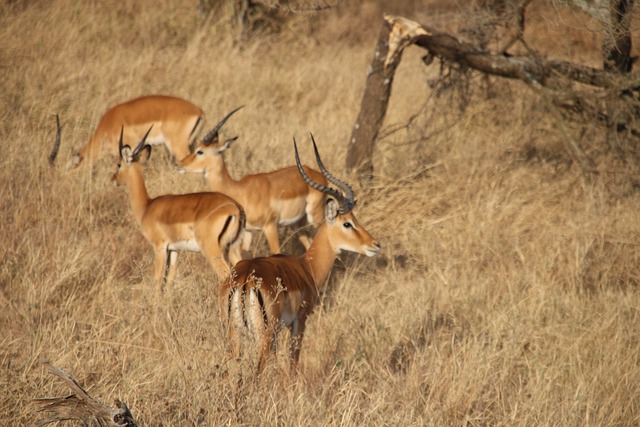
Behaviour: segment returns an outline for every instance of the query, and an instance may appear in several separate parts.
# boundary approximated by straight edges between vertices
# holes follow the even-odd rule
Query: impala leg
[[[199,242],[202,253],[206,256],[215,274],[221,279],[227,277],[230,273],[230,268],[227,262],[224,258],[222,251],[220,247],[215,239],[207,239],[203,242],[201,238]]]
[[[275,331],[271,326],[261,335],[258,345],[258,367],[257,372],[258,374],[262,373],[266,365],[267,360],[270,352],[271,352],[272,345],[275,339]]]
[[[308,250],[311,244],[311,239],[305,234],[301,234],[298,238],[301,243],[305,248],[305,251]]]
[[[307,202],[306,211],[307,222],[312,225],[317,229],[324,220],[324,211],[325,199],[323,195],[319,193],[319,197],[315,197]]]
[[[239,331],[241,331],[244,324],[244,320],[242,303],[243,291],[240,289],[234,289],[228,302],[228,307],[227,307],[229,319],[228,323],[227,336],[230,349],[232,356],[236,359],[240,357],[240,339],[238,336]]]
[[[289,351],[290,363],[290,374],[293,378],[297,373],[300,353],[304,333],[306,319],[300,318],[293,322],[290,332],[290,347]]]
[[[246,252],[249,252],[251,247],[252,239],[252,233],[248,231],[245,231],[242,244],[242,250]]]
[[[168,249],[164,246],[154,249],[154,279],[156,280],[159,292],[160,290],[161,292],[165,282],[165,273],[167,269],[168,261]]]
[[[275,222],[271,222],[264,225],[263,231],[265,235],[269,245],[270,251],[272,254],[276,254],[280,253],[280,247],[278,235],[277,226]]]
[[[102,138],[94,134],[86,145],[81,148],[77,153],[75,153],[71,160],[71,167],[76,167],[82,162],[95,163],[95,161],[99,156],[102,150]]]
[[[193,136],[195,136],[202,124],[202,120],[198,117],[194,117],[192,120],[176,122],[164,122],[162,128],[165,140],[165,144],[176,161],[180,161],[190,154],[190,142]]]
[[[165,281],[164,279],[165,284],[169,284],[173,282],[176,272],[176,265],[178,256],[178,252],[174,250],[169,250],[168,248],[167,253],[167,257],[165,273]]]
[[[184,141],[165,140],[165,144],[166,144],[173,158],[173,161],[177,163],[178,162],[185,158],[190,154],[189,149],[189,142],[188,138],[185,138]]]
[[[239,244],[234,244],[236,245],[232,245],[229,249],[229,262],[230,266],[235,266],[241,259],[242,261],[242,254],[241,245]]]

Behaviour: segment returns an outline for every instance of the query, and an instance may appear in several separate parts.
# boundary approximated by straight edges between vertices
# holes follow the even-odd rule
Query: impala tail
[[[230,322],[229,327],[233,328],[237,331],[246,330],[256,340],[261,337],[268,323],[267,314],[264,297],[260,288],[261,281],[252,274],[247,277],[239,278],[235,279],[235,286],[230,290],[228,298],[227,313]]]
[[[252,274],[239,277],[231,277],[222,294],[226,299],[226,311],[227,337],[229,347],[234,358],[240,357],[241,351],[241,342],[245,342],[247,337],[254,345],[257,344],[262,351],[258,351],[258,374],[264,369],[266,359],[272,340],[272,334],[266,333],[269,326],[269,322],[265,299],[261,289],[262,281]]]
[[[218,243],[221,248],[227,248],[228,252],[229,262],[231,266],[235,265],[241,258],[241,246],[243,241],[246,225],[246,216],[243,208],[238,204],[238,211],[236,214],[230,215],[227,218],[221,232],[218,237]]]

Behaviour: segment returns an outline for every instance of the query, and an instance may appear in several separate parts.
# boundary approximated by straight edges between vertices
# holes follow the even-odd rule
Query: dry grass
[[[150,248],[136,229],[124,191],[107,185],[115,163],[106,159],[93,169],[72,173],[47,167],[46,159],[54,133],[53,113],[60,113],[64,126],[60,165],[86,140],[106,107],[141,94],[161,92],[182,96],[203,107],[212,122],[240,104],[247,106],[228,123],[225,132],[242,137],[226,157],[234,175],[292,164],[292,135],[302,142],[313,131],[329,166],[341,176],[346,144],[357,113],[383,6],[369,1],[361,9],[347,1],[329,11],[300,13],[282,34],[239,43],[226,15],[213,17],[202,26],[194,4],[176,1],[73,2],[61,1],[16,1],[0,6],[0,134],[3,141],[0,214],[0,425],[28,425],[34,420],[30,399],[64,393],[39,362],[46,358],[74,375],[90,394],[107,403],[120,397],[143,425],[637,425],[640,420],[639,272],[640,197],[632,185],[618,185],[619,177],[607,172],[587,186],[564,148],[562,136],[540,101],[518,83],[497,82],[493,99],[476,93],[463,114],[447,96],[435,100],[426,84],[436,73],[419,62],[420,52],[408,50],[399,69],[387,121],[387,132],[419,112],[418,119],[381,139],[375,154],[377,178],[370,188],[359,190],[358,218],[384,245],[377,260],[346,255],[323,307],[311,318],[301,357],[301,375],[295,383],[287,378],[287,361],[282,350],[259,381],[251,379],[251,361],[239,363],[227,359],[216,301],[217,284],[206,262],[197,254],[182,255],[171,299],[155,312]],[[202,180],[172,172],[166,156],[157,150],[146,173],[151,195],[205,188]],[[435,4],[419,18],[452,29],[462,25],[463,6],[440,8]],[[573,25],[563,27],[581,43],[578,59],[597,57],[599,45]],[[549,19],[562,10],[559,6],[530,22],[560,32],[563,25]],[[604,136],[589,127],[585,147]],[[564,44],[551,53],[571,59],[571,50]],[[412,2],[391,2],[399,9],[411,10]],[[540,37],[536,42],[553,50],[553,43]],[[585,20],[585,16],[570,14],[571,22]],[[311,150],[307,146],[301,154],[310,162]]]

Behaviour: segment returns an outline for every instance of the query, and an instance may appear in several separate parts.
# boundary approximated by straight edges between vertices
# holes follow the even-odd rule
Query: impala
[[[234,357],[240,356],[240,334],[244,332],[254,337],[258,343],[258,373],[263,371],[268,356],[276,341],[279,330],[285,325],[290,331],[289,355],[291,372],[295,376],[307,317],[317,304],[320,293],[324,288],[336,257],[343,250],[372,256],[378,253],[381,247],[358,222],[352,211],[355,204],[354,193],[349,185],[330,174],[321,162],[316,145],[313,141],[318,166],[326,178],[344,193],[313,181],[301,165],[294,138],[296,163],[300,174],[308,185],[328,196],[325,208],[325,222],[320,226],[310,247],[302,256],[276,255],[239,261],[232,270],[232,275],[222,286],[220,292],[221,313],[226,314],[227,338]]]
[[[172,281],[174,277],[178,251],[202,252],[208,260],[215,273],[221,278],[229,276],[230,268],[223,251],[227,251],[232,265],[240,259],[233,257],[234,247],[240,245],[244,229],[244,212],[241,206],[231,198],[220,193],[207,192],[176,195],[165,195],[154,198],[150,198],[147,192],[143,176],[142,166],[149,158],[152,148],[146,143],[147,133],[133,151],[128,145],[123,145],[123,130],[119,140],[120,163],[111,181],[117,185],[125,185],[128,189],[130,201],[135,218],[144,236],[152,245],[155,257],[154,276],[160,284]]]
[[[119,133],[124,126],[125,130],[125,141],[138,141],[151,125],[153,129],[148,139],[148,144],[155,145],[164,143],[168,150],[176,159],[180,160],[189,154],[191,145],[203,120],[204,114],[200,108],[181,98],[161,95],[151,95],[137,98],[115,106],[106,111],[102,117],[95,131],[87,143],[78,152],[73,154],[69,162],[69,167],[74,168],[78,166],[85,160],[96,160],[104,150],[110,150],[115,156],[117,147],[115,142]]]
[[[280,248],[277,226],[294,224],[304,219],[317,228],[324,218],[324,193],[308,186],[299,174],[295,166],[288,167],[269,172],[247,175],[237,181],[233,179],[226,168],[223,154],[233,143],[237,137],[221,141],[218,134],[221,127],[242,106],[232,111],[201,140],[195,144],[193,152],[178,163],[178,171],[182,173],[188,172],[204,174],[211,191],[218,191],[228,195],[240,203],[245,209],[247,230],[263,230],[272,254],[280,253]],[[326,179],[316,170],[303,166],[306,174],[321,185],[326,185]],[[248,251],[251,243],[251,233],[246,233],[243,250]],[[309,246],[309,238],[301,235],[300,240],[307,249]]]

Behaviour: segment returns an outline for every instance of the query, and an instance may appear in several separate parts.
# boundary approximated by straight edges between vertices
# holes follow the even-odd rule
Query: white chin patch
[[[371,257],[375,255],[379,252],[379,249],[372,249],[368,248],[366,249],[365,250],[365,255],[369,257]]]

